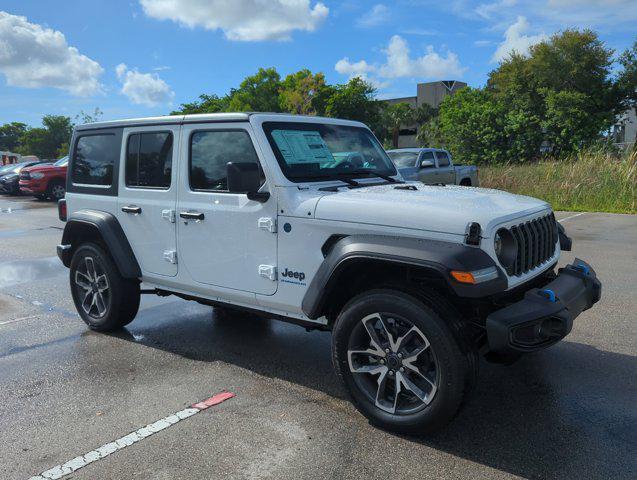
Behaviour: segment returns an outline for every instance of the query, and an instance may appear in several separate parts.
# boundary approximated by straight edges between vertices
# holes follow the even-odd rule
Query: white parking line
[[[30,480],[55,480],[66,476],[89,464],[102,459],[116,452],[134,444],[204,410],[209,408],[235,396],[232,392],[222,392],[201,402],[194,404],[190,407],[175,413],[150,424],[114,441],[103,445],[98,448],[64,463],[56,466],[28,479]]]
[[[22,321],[38,318],[39,315],[32,315],[30,316],[22,317],[6,321],[0,322],[0,326],[5,325],[6,325]]]
[[[561,223],[563,222],[580,216],[585,214],[587,212],[582,212],[564,218],[560,220],[557,221]]]

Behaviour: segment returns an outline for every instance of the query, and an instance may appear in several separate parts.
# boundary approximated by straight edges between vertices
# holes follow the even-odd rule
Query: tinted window
[[[450,165],[449,155],[445,152],[436,152],[436,155],[438,159],[438,163],[439,167],[446,167]]]
[[[192,134],[190,144],[190,185],[193,190],[212,190],[223,191],[227,189],[226,166],[228,162],[253,162],[258,164],[258,159],[249,135],[244,131],[200,131]]]
[[[173,135],[169,132],[149,133],[133,134],[128,138],[125,173],[126,185],[130,187],[165,188],[169,188],[171,181]]]
[[[433,152],[423,152],[421,160],[422,161],[428,160],[433,162],[435,163],[434,155]]]
[[[113,168],[119,156],[119,145],[115,135],[109,134],[85,136],[78,139],[73,160],[72,176],[73,182],[77,184],[100,185],[108,186],[112,184],[113,174]]]

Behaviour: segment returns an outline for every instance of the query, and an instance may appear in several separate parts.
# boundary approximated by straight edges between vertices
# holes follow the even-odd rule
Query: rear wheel
[[[79,247],[74,254],[70,266],[70,285],[73,298],[76,308],[82,319],[91,329],[99,331],[110,331],[123,327],[133,320],[138,310],[140,299],[140,288],[138,279],[123,279],[111,258],[98,244],[88,243]]]
[[[59,181],[52,181],[49,185],[47,191],[49,197],[53,200],[58,201],[65,197],[65,186],[63,182]]]
[[[464,178],[466,179],[462,179],[460,183],[461,186],[472,186],[472,183],[470,179],[468,179]]]
[[[448,323],[437,311],[411,296],[392,290],[375,290],[358,295],[346,305],[339,316],[333,334],[333,359],[335,367],[355,405],[373,424],[399,433],[422,434],[436,430],[447,424],[456,414],[471,383],[473,371],[470,358],[462,350]]]

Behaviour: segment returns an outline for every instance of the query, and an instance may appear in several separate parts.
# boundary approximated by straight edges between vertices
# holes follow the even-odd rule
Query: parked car
[[[365,124],[345,120],[272,114],[222,113],[105,122],[76,127],[72,138],[66,198],[57,203],[59,216],[66,224],[57,253],[69,271],[71,296],[81,319],[94,331],[109,331],[123,327],[135,319],[142,294],[173,295],[219,308],[245,310],[315,329],[331,330],[333,365],[357,408],[376,425],[404,433],[423,433],[440,428],[453,418],[477,379],[479,356],[507,363],[524,353],[538,351],[556,343],[569,333],[576,317],[601,299],[601,284],[592,268],[581,259],[555,272],[562,249],[570,249],[570,240],[545,201],[494,190],[428,186],[403,181],[381,145]]]
[[[66,189],[66,179],[68,160],[68,156],[60,159],[56,162],[52,164],[44,164],[22,169],[20,173],[19,184],[20,192],[34,196],[39,199],[44,199],[49,198],[57,201],[64,198]]]
[[[43,164],[45,162],[35,161],[29,161],[27,162],[21,162],[16,164],[8,165],[0,169],[0,193],[9,194],[19,194],[19,175],[22,169],[37,165]]]
[[[386,151],[395,164],[403,177],[408,180],[420,181],[426,184],[453,184],[465,186],[478,186],[478,172],[477,167],[473,166],[454,165],[450,153],[444,149],[421,148],[407,148]]]

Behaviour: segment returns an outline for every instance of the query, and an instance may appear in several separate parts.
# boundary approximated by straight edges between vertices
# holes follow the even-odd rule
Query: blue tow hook
[[[552,290],[548,289],[543,289],[545,290],[540,290],[538,293],[547,298],[551,303],[555,303],[557,300],[557,298],[555,294]]]
[[[575,266],[575,268],[581,271],[587,276],[589,275],[590,271],[589,267],[582,263],[579,264]]]

